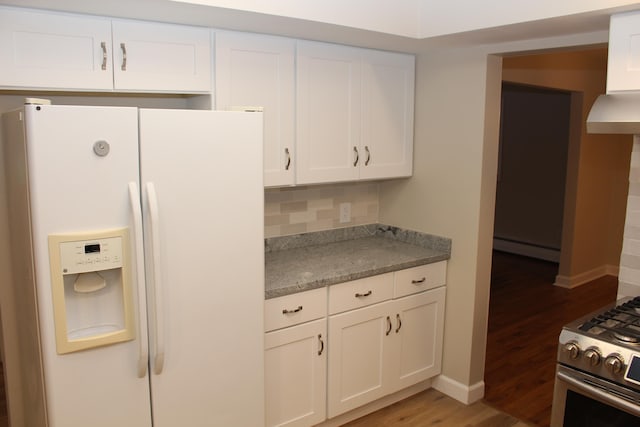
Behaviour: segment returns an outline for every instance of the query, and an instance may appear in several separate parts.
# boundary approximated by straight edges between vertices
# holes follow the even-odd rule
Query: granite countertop
[[[398,270],[449,259],[451,250],[451,239],[379,224],[369,225],[266,239],[265,244],[265,299],[268,299]]]

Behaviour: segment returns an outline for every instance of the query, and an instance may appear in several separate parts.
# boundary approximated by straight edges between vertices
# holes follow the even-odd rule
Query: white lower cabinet
[[[265,342],[266,426],[312,426],[432,377],[440,373],[443,336],[446,261],[329,286],[328,292],[323,288],[271,299],[265,302]]]
[[[389,369],[391,362],[390,340],[394,338],[391,320],[392,302],[389,301],[329,317],[329,349],[328,400],[328,417],[331,418],[388,394],[385,379],[389,374],[385,372]]]
[[[393,330],[399,340],[394,347],[393,361],[390,371],[390,392],[397,391],[437,375],[441,372],[441,359],[443,341],[445,288],[441,287],[436,289],[407,297],[394,301],[394,310],[396,318],[396,329]]]
[[[280,426],[297,427],[310,426],[324,421],[326,417],[326,356],[327,352],[326,333],[326,318],[271,332],[265,334],[265,380],[266,426]]]
[[[440,373],[443,332],[445,288],[441,287],[436,289],[331,316],[329,322],[328,417],[331,418],[382,397],[434,376]]]

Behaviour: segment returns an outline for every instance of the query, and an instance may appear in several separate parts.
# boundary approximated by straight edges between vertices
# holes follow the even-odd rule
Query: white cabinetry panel
[[[0,87],[49,89],[75,91],[121,91],[203,93],[211,90],[211,56],[210,30],[206,28],[127,20],[111,20],[106,18],[0,6]]]
[[[211,87],[210,38],[210,31],[204,28],[146,22],[122,20],[113,20],[114,71],[114,88],[121,90],[130,90],[192,92],[208,91]]]
[[[365,158],[360,168],[360,178],[367,179],[408,176],[412,175],[414,96],[414,57],[409,55],[369,50],[363,50],[362,84],[362,133],[361,150],[364,154]]]
[[[388,369],[392,362],[389,358],[391,354],[388,340],[393,339],[390,315],[392,301],[382,303],[329,317],[329,339],[328,414],[330,418],[372,401],[387,394],[387,388],[384,381]]]
[[[354,180],[359,177],[358,165],[360,135],[361,89],[361,65],[357,48],[352,47],[300,41],[297,48],[297,156],[297,183],[302,184]]]
[[[321,422],[326,418],[326,318],[265,334],[265,374],[266,426],[306,427]]]
[[[216,109],[227,110],[248,107],[262,107],[264,118],[264,174],[265,186],[293,185],[295,181],[295,105],[295,40],[291,39],[243,33],[216,31],[216,60],[215,85]]]
[[[612,16],[610,22],[607,79],[607,93],[623,91],[636,91],[640,90],[640,12],[635,12],[625,13]]]
[[[408,176],[412,174],[414,96],[414,57],[410,55],[355,48],[324,43],[298,42],[297,83],[297,150],[298,168],[296,172],[298,184],[346,181],[362,179],[379,179]]]
[[[392,365],[393,372],[391,381],[390,392],[394,392],[439,374],[441,370],[441,357],[443,341],[445,288],[442,287],[434,290],[403,298],[395,301],[396,317],[396,327],[395,332],[400,340],[395,347],[396,353],[392,359],[397,362]]]
[[[64,88],[81,90],[94,89],[112,89],[113,79],[111,60],[111,22],[107,19],[57,13],[7,8],[0,8],[0,83],[1,87],[40,88]]]

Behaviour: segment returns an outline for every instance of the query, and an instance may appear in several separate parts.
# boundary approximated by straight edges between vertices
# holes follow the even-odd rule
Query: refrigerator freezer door
[[[48,240],[49,234],[68,234],[102,229],[131,228],[131,210],[128,189],[129,182],[139,182],[137,108],[104,107],[40,106],[25,106],[25,121],[29,182],[30,208],[37,291],[39,324],[49,427],[74,427],[151,426],[151,421],[148,377],[138,378],[137,365],[140,335],[145,340],[146,331],[136,331],[136,340],[60,355],[56,351]],[[110,147],[108,155],[98,155],[94,150],[95,141],[107,141]],[[132,261],[131,276],[136,277],[136,266]]]
[[[158,110],[140,111],[141,185],[145,192],[143,203],[147,265],[148,278],[151,351],[151,389],[155,427],[191,426],[259,426],[264,424],[263,320],[264,276],[262,156],[262,115],[258,113]],[[148,192],[151,187],[156,197],[157,211],[153,216],[154,224],[149,224],[150,214]],[[158,273],[162,281],[154,287],[154,279]],[[162,370],[156,365],[163,360]]]

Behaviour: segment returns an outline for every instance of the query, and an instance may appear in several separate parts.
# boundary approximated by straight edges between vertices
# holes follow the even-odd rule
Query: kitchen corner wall
[[[634,297],[640,295],[640,136],[635,135],[634,139],[629,176],[629,187],[626,216],[620,265],[619,276],[618,297],[626,296],[630,296]]]
[[[353,226],[378,222],[379,202],[379,184],[375,182],[366,182],[362,183],[353,183],[265,189],[265,237],[272,237]],[[339,223],[339,208],[341,203],[351,203],[351,222]]]

